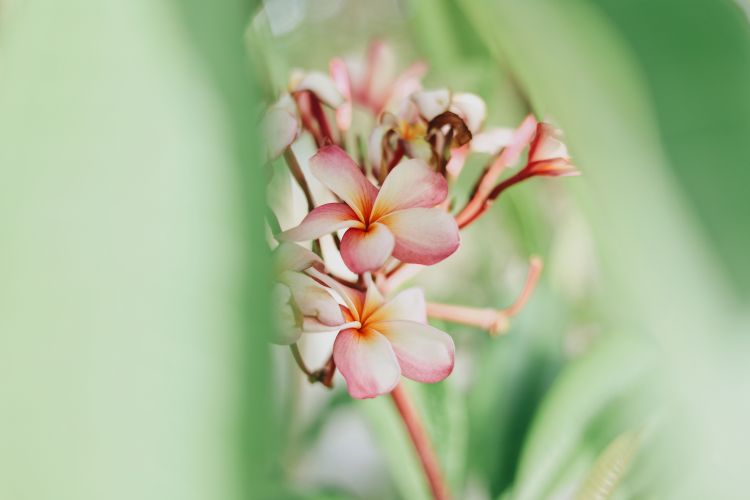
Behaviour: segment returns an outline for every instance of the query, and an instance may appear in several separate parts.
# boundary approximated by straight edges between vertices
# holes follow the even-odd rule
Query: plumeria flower
[[[403,262],[430,265],[441,261],[452,254],[459,247],[459,232],[454,218],[443,210],[434,207],[446,199],[448,191],[446,180],[419,160],[404,160],[392,170],[379,190],[367,179],[354,161],[338,146],[327,146],[319,150],[310,160],[310,168],[314,176],[340,198],[342,202],[325,204],[312,210],[298,226],[279,234],[279,238],[285,241],[304,241],[316,239],[323,235],[347,228],[341,241],[341,254],[346,265],[355,273],[378,270],[391,255]]]
[[[323,270],[323,261],[312,252],[298,245],[289,243],[282,243],[273,251],[276,279],[272,292],[272,298],[277,316],[277,335],[275,342],[281,344],[291,344],[297,341],[302,333],[329,332],[348,326],[338,303],[328,290],[314,279],[305,273],[306,270]]]
[[[470,131],[474,133],[480,130],[486,117],[486,105],[480,97],[471,93],[453,93],[447,89],[438,89],[434,90],[425,90],[414,92],[411,96],[411,100],[416,104],[419,114],[428,122],[443,113],[450,111],[461,117]]]
[[[395,103],[399,103],[413,92],[421,88],[421,79],[427,69],[427,65],[422,62],[415,63],[399,74],[397,68],[395,52],[390,45],[382,41],[376,40],[370,44],[365,58],[335,59],[331,62],[330,68],[332,77],[337,84],[339,91],[346,96],[349,103],[353,103],[369,109],[376,117]]]
[[[342,286],[321,273],[314,273],[322,280],[329,279],[346,304],[342,309],[350,327],[341,329],[334,342],[333,355],[336,366],[345,378],[349,392],[354,399],[371,398],[391,392],[398,384],[402,375],[418,382],[429,383],[440,382],[453,371],[455,349],[453,340],[448,334],[427,324],[426,305],[421,289],[414,288],[403,291],[387,302],[374,284],[370,283],[365,293]]]
[[[561,139],[561,131],[549,123],[539,122],[537,126],[535,135],[530,146],[527,164],[524,170],[528,172],[528,176],[572,176],[581,174],[572,163],[566,146]]]

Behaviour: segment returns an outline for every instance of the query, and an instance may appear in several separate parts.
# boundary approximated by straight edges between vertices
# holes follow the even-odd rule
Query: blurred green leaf
[[[571,364],[561,375],[544,400],[535,418],[521,458],[513,498],[517,500],[546,498],[552,493],[550,489],[566,466],[581,447],[585,447],[587,431],[597,416],[622,393],[649,381],[654,361],[647,344],[635,338],[621,335],[602,337],[592,350]],[[625,406],[636,406],[641,402],[633,397]]]
[[[528,91],[537,114],[550,117],[564,129],[572,155],[583,172],[582,182],[572,184],[593,228],[603,264],[601,296],[613,310],[613,318],[631,330],[654,336],[663,346],[666,379],[674,384],[674,401],[663,402],[670,410],[671,425],[688,430],[671,446],[711,449],[713,456],[740,457],[743,447],[735,442],[711,439],[718,418],[728,426],[737,425],[739,415],[747,416],[750,410],[733,398],[721,396],[714,388],[730,381],[724,374],[726,361],[732,357],[727,347],[730,337],[738,333],[736,316],[738,303],[708,239],[685,198],[660,141],[663,135],[653,111],[648,79],[658,75],[647,76],[628,40],[595,1],[581,0],[559,2],[536,0],[525,2],[480,0],[461,4],[487,44],[497,48],[499,62],[505,62]],[[690,462],[688,480],[671,484],[673,498],[683,498],[687,490],[693,498],[731,494],[743,481],[741,461],[727,460],[721,469],[707,470],[693,454],[677,453],[677,458]],[[699,0],[700,11],[717,9],[707,17],[735,40],[742,40],[745,22],[724,3]],[[690,98],[701,101],[705,91],[739,95],[734,79],[725,86],[716,78],[717,87],[696,84]],[[694,72],[711,72],[718,62],[698,50],[699,57],[689,60]],[[651,41],[670,36],[672,14],[665,8],[665,21],[652,28]],[[721,70],[732,73],[744,58],[725,55],[717,60],[734,62]],[[634,6],[632,23],[640,23],[643,11]],[[678,37],[694,35],[695,31],[678,28]],[[711,52],[726,42],[708,42]],[[682,386],[692,387],[688,393],[678,390]],[[724,217],[737,217],[737,213],[725,213]]]
[[[247,498],[264,488],[277,436],[272,430],[269,363],[266,342],[269,337],[267,254],[263,237],[261,155],[254,113],[258,90],[248,76],[242,36],[253,2],[133,1],[10,2],[0,4],[0,233],[4,242],[0,262],[0,363],[3,409],[0,497],[11,499],[164,499]]]
[[[469,392],[469,404],[471,419],[471,453],[469,457],[473,468],[481,471],[488,481],[491,494],[495,495],[506,489],[513,482],[525,438],[539,404],[563,364],[560,333],[566,323],[566,318],[542,285],[521,316],[514,321],[510,332],[504,337],[486,340],[479,351],[475,369],[474,382]],[[487,336],[483,331],[473,334]]]
[[[627,431],[616,438],[603,452],[596,460],[576,496],[576,500],[606,500],[612,498],[618,484],[627,471],[631,461],[638,449],[640,433],[632,431]]]
[[[750,299],[750,266],[747,261],[750,236],[747,226],[750,215],[750,197],[747,192],[750,174],[742,145],[750,133],[750,25],[737,3],[730,0],[692,0],[688,2],[676,0],[647,1],[597,0],[597,4],[627,40],[642,68],[654,110],[662,132],[661,137],[675,173],[675,180],[689,195],[691,207],[700,218],[712,249],[722,258],[729,278]]]

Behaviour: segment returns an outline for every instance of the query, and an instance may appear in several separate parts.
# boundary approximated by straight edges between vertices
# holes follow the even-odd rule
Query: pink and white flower
[[[427,70],[427,65],[423,62],[416,62],[402,72],[398,72],[395,52],[390,45],[382,41],[377,40],[371,43],[364,58],[336,59],[332,60],[330,66],[332,78],[337,84],[339,91],[347,97],[350,111],[351,103],[367,108],[376,116],[393,105],[401,103],[413,92],[421,88],[421,79]],[[343,114],[344,124],[347,115],[345,110]]]
[[[334,287],[345,302],[342,310],[350,327],[341,329],[334,342],[333,355],[336,366],[345,378],[351,396],[358,399],[371,398],[391,392],[400,381],[401,376],[423,383],[436,383],[447,377],[453,371],[455,346],[451,336],[427,323],[426,302],[420,289],[414,288],[403,291],[387,302],[374,284],[370,283],[365,293],[346,287],[330,280],[330,286]],[[320,273],[313,273],[324,280],[328,279]]]
[[[459,230],[454,218],[443,210],[434,207],[446,199],[448,191],[446,179],[432,170],[423,161],[414,159],[404,160],[392,170],[379,190],[367,179],[354,161],[338,146],[327,146],[319,150],[310,160],[310,168],[315,177],[337,195],[343,202],[325,204],[312,210],[298,226],[279,234],[279,238],[286,241],[307,241],[346,228],[341,243],[341,254],[346,265],[355,273],[378,270],[391,255],[403,262],[430,265],[441,261],[452,254],[459,246]]]

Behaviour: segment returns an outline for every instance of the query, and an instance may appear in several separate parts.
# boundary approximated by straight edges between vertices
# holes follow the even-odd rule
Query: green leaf
[[[560,483],[559,478],[572,458],[585,447],[587,433],[597,416],[623,393],[646,382],[654,361],[647,344],[632,337],[617,335],[603,337],[591,351],[570,365],[561,375],[544,400],[535,418],[527,441],[524,448],[514,490],[514,500],[527,500],[544,498],[551,493],[553,486]],[[626,406],[644,404],[637,399],[631,399]]]

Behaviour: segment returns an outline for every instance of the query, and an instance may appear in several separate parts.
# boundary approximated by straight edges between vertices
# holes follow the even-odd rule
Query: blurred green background
[[[750,136],[750,35],[747,4],[720,0],[422,0],[371,2],[348,0],[271,0],[264,2],[178,0],[125,2],[2,0],[0,15],[0,499],[426,498],[427,490],[400,424],[387,398],[352,402],[339,381],[332,392],[303,383],[283,350],[269,348],[267,252],[262,219],[267,174],[257,123],[270,90],[283,85],[290,68],[324,69],[331,56],[362,51],[372,37],[385,37],[396,46],[403,65],[423,57],[432,67],[425,84],[477,92],[487,101],[491,125],[513,126],[528,110],[559,123],[583,177],[534,181],[510,190],[464,237],[460,253],[418,278],[429,299],[503,308],[516,297],[529,253],[541,254],[547,264],[540,289],[505,337],[495,339],[468,327],[440,325],[456,339],[458,355],[455,375],[437,386],[409,386],[423,412],[456,499],[545,499],[552,498],[739,499],[748,496],[750,309],[750,172],[744,149]],[[452,196],[464,197],[472,179],[462,178]],[[484,159],[476,158],[466,169],[476,173]]]

